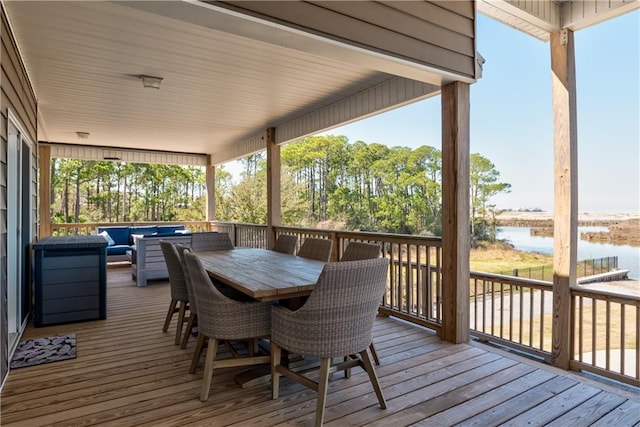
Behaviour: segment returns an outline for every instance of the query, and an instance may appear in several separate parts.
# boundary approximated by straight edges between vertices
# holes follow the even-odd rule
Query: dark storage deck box
[[[106,253],[107,241],[101,236],[65,236],[63,237],[45,237],[33,245],[35,262],[35,316],[34,323],[36,327],[57,324],[100,319],[106,319]]]

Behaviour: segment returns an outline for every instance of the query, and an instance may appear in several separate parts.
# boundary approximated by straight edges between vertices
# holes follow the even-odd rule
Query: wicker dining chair
[[[360,242],[349,242],[345,250],[340,259],[340,261],[352,261],[357,260],[372,259],[377,258],[381,256],[381,248],[380,244],[376,244]]]
[[[321,261],[328,262],[330,258],[333,244],[333,241],[328,239],[314,238],[308,238],[304,240],[296,256],[313,259]]]
[[[183,336],[181,344],[181,349],[185,349],[192,331],[197,322],[197,304],[193,290],[189,272],[186,265],[184,255],[184,251],[192,252],[189,246],[176,243],[175,248],[179,257],[185,278],[190,304],[190,312],[187,324],[186,332]],[[189,373],[195,372],[195,367],[193,371]]]
[[[381,255],[381,246],[378,244],[359,242],[349,242],[340,260],[341,261],[350,261],[379,258]],[[370,343],[369,350],[370,350],[375,364],[380,366],[380,361],[373,342]],[[348,377],[350,373],[347,369],[344,374]]]
[[[358,366],[362,367],[368,375],[381,407],[386,409],[386,403],[372,363],[367,350],[372,338],[372,329],[379,304],[386,287],[388,260],[383,258],[356,261],[327,263],[305,304],[294,312],[282,306],[275,306],[272,310],[271,351],[272,398],[277,400],[279,392],[279,375],[283,374],[289,378],[317,391],[316,426],[322,425],[330,370],[343,370]],[[317,356],[321,358],[318,382],[293,371],[281,364],[282,348],[294,354]],[[331,367],[331,362],[333,358],[347,356],[347,360]]]
[[[232,241],[227,233],[209,232],[204,232],[200,233],[193,233],[191,240],[191,250],[196,253],[198,252],[220,250],[230,250],[234,249]]]
[[[270,362],[270,356],[260,355],[255,356],[251,350],[249,356],[230,359],[215,360],[220,341],[243,340],[251,340],[259,338],[269,337],[271,330],[271,311],[272,303],[237,301],[227,297],[216,288],[195,253],[184,252],[184,256],[197,302],[198,326],[199,340],[208,340],[208,344],[200,400],[204,402],[208,400],[214,370],[219,368],[261,364]]]
[[[292,235],[280,234],[277,239],[274,246],[273,246],[272,250],[275,251],[291,255],[293,255],[295,251],[296,247],[298,243],[298,236]]]
[[[172,242],[164,240],[160,240],[159,242],[167,267],[169,278],[171,293],[171,300],[163,328],[163,332],[167,332],[169,326],[174,314],[178,313],[175,337],[175,344],[178,345],[181,341],[181,336],[184,324],[188,319],[185,315],[189,307],[189,294],[183,268],[176,249]]]

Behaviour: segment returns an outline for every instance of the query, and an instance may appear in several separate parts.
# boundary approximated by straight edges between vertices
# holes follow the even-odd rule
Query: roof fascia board
[[[398,77],[394,77],[373,87],[334,103],[318,109],[312,112],[277,125],[275,135],[277,144],[283,144],[318,133],[421,100],[440,94],[440,87],[425,83]],[[228,146],[212,154],[211,159],[212,164],[222,164],[266,149],[266,144],[263,132]]]
[[[365,63],[367,68],[386,73],[440,86],[455,81],[474,83],[474,79],[404,59],[369,50],[307,32],[278,23],[273,22],[218,6],[194,0],[183,0],[174,2],[159,1],[127,2],[115,2],[126,7],[134,8],[200,26],[263,42],[282,46],[303,52],[362,67]]]

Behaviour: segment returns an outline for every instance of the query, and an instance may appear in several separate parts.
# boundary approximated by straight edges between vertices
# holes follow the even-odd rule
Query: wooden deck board
[[[202,363],[194,375],[187,373],[195,343],[192,338],[184,351],[174,345],[175,319],[167,333],[160,331],[170,301],[167,281],[150,281],[146,288],[137,288],[127,268],[110,268],[108,272],[108,315],[106,320],[27,329],[22,339],[75,332],[77,336],[77,359],[12,370],[1,394],[2,425],[35,426],[59,423],[67,425],[147,426],[170,425],[235,425],[239,426],[312,425],[315,413],[315,393],[285,378],[281,380],[280,399],[271,400],[270,384],[266,383],[243,389],[236,384],[235,376],[248,368],[232,368],[216,371],[209,401],[203,403],[198,400],[202,375]],[[374,340],[382,365],[376,368],[388,405],[386,410],[381,410],[366,375],[361,369],[354,369],[350,380],[337,373],[329,386],[325,420],[327,425],[452,425],[481,426],[501,424],[600,425],[633,425],[640,422],[640,403],[626,394],[580,382],[575,374],[562,374],[544,365],[520,359],[482,345],[450,344],[424,329],[390,318],[379,318],[374,326]]]

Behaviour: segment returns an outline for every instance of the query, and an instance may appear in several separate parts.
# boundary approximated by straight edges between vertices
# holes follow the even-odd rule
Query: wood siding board
[[[1,102],[4,109],[9,108],[20,118],[21,124],[30,135],[35,130],[27,126],[28,122],[23,122],[23,118],[28,116],[28,114],[19,89],[15,88],[11,82],[9,75],[5,73],[6,69],[2,65],[2,73],[1,77],[3,82],[2,89],[2,95]]]
[[[431,22],[440,23],[447,23],[446,27],[453,29],[458,33],[471,38],[475,38],[474,23],[474,18],[451,13],[441,7],[430,2],[420,1],[383,1],[382,3],[389,7],[417,17],[429,17]]]
[[[474,18],[474,6],[472,1],[461,1],[439,0],[430,2],[442,8],[450,11],[462,16],[472,19]]]
[[[22,114],[18,114],[22,122],[22,125],[34,142],[36,139],[35,135],[36,123],[36,107],[35,97],[32,91],[27,78],[25,69],[18,55],[17,47],[13,38],[8,31],[8,27],[4,13],[3,13],[1,22],[2,28],[1,32],[3,36],[1,40],[2,57],[7,59],[3,60],[0,65],[7,74],[7,78],[2,78],[2,84],[3,88],[8,84],[15,90],[23,110]],[[14,98],[14,102],[14,108],[18,109]],[[3,107],[7,104],[3,104]]]
[[[245,2],[227,2],[245,13],[265,17],[281,24],[369,50],[435,67],[440,69],[473,77],[475,72],[473,57],[458,54],[431,44],[422,42],[395,32],[391,32],[379,27],[368,25],[363,26],[363,22],[353,17],[342,15],[309,3],[295,2],[263,2],[247,1]]]
[[[0,137],[4,139],[6,142],[7,138],[7,118],[5,113],[0,113]],[[0,160],[1,162],[4,157],[4,161],[6,162],[6,157],[7,156],[3,157],[3,153],[0,152]],[[4,104],[0,97],[0,105],[4,105]],[[2,78],[0,74],[0,82]]]
[[[313,3],[319,6],[346,16],[357,16],[358,20],[392,32],[397,33],[399,28],[403,31],[402,35],[407,36],[419,41],[427,43],[469,56],[474,56],[473,39],[443,25],[450,24],[448,20],[441,21],[441,25],[437,25],[437,21],[433,21],[405,13],[391,5],[374,2],[369,2],[365,9],[359,3],[350,2],[321,1]]]

